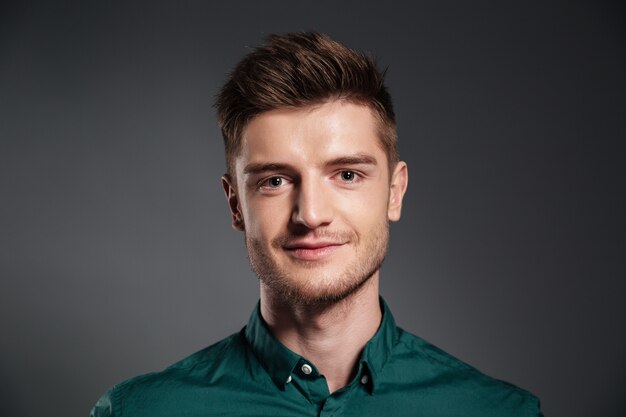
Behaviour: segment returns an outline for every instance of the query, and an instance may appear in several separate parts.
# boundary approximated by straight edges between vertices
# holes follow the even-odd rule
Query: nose
[[[292,215],[292,223],[304,226],[309,229],[314,229],[331,223],[333,219],[332,197],[324,185],[324,180],[302,179],[299,185],[295,200],[294,209]]]

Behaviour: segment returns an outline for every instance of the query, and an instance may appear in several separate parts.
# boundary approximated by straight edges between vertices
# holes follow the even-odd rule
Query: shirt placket
[[[295,367],[288,381],[295,384],[299,389],[302,394],[316,409],[316,415],[322,417],[340,416],[343,415],[343,409],[346,403],[352,395],[356,389],[365,389],[370,383],[370,378],[367,370],[360,366],[356,377],[349,385],[335,392],[331,395],[328,390],[327,382],[324,376],[319,374],[316,368],[310,363],[303,358]]]

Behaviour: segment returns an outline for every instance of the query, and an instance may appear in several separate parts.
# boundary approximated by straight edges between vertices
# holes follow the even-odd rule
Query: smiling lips
[[[311,261],[323,259],[331,255],[346,243],[341,242],[327,241],[294,241],[296,242],[291,242],[283,247],[289,255],[297,259],[302,260]]]

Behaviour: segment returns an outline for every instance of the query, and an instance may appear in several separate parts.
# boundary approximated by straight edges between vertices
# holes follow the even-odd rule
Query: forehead
[[[379,137],[375,115],[368,106],[344,101],[332,101],[318,105],[295,109],[278,109],[262,113],[251,120],[243,130],[240,152],[235,161],[237,170],[250,163],[276,162],[281,163],[314,165],[321,164],[330,159],[355,154],[369,154],[381,164],[386,163],[386,157]]]

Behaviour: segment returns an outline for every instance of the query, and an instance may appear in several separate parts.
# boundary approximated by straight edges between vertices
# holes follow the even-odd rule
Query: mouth
[[[295,242],[288,244],[283,247],[289,256],[298,260],[309,261],[322,260],[332,255],[346,243],[341,242]]]

